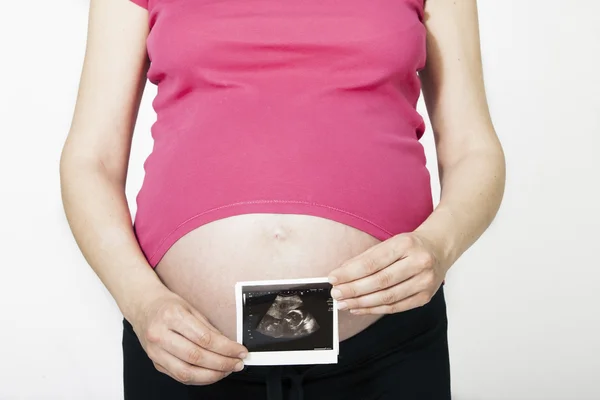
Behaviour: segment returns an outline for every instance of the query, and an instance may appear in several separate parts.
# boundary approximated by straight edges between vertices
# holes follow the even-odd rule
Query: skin
[[[434,211],[415,231],[397,235],[376,245],[359,255],[343,263],[328,276],[334,287],[331,295],[340,301],[339,307],[356,315],[397,313],[427,304],[441,285],[450,267],[480,236],[492,222],[500,206],[505,186],[505,156],[492,124],[484,88],[476,0],[427,0],[425,8],[428,46],[426,67],[420,74],[424,98],[434,133],[441,184],[441,201]]]
[[[131,322],[142,345],[158,370],[183,383],[201,385],[213,383],[241,368],[246,349],[222,333],[187,301],[167,288],[147,262],[135,238],[125,195],[125,185],[132,135],[148,68],[145,45],[148,32],[147,11],[125,0],[91,0],[87,48],[73,120],[62,154],[60,168],[63,199],[66,214],[75,238],[85,258],[114,298],[124,317]],[[499,206],[504,186],[504,157],[490,120],[482,79],[475,0],[428,0],[426,8],[428,36],[428,66],[421,74],[424,94],[435,135],[442,186],[442,199],[435,211],[415,232],[399,235],[377,244],[342,263],[330,275],[348,308],[359,314],[381,314],[406,310],[426,303],[439,286],[450,266],[479,236],[491,222]]]
[[[75,238],[85,258],[112,295],[125,318],[131,322],[142,345],[158,370],[183,383],[210,384],[243,367],[242,359],[247,350],[241,345],[225,337],[186,301],[166,288],[147,262],[135,238],[125,196],[125,182],[133,130],[144,86],[148,62],[146,58],[145,42],[148,32],[147,13],[128,1],[118,0],[91,0],[90,7],[88,41],[73,120],[62,154],[60,163],[61,187],[66,215]]]

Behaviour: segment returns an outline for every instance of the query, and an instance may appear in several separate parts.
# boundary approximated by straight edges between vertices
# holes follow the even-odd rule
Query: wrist
[[[159,279],[149,279],[145,282],[137,282],[131,286],[119,300],[117,303],[122,315],[129,321],[136,319],[136,316],[145,313],[151,303],[153,303],[158,298],[172,293]]]
[[[425,241],[433,250],[438,261],[445,269],[449,269],[459,257],[462,252],[460,243],[462,242],[461,233],[454,227],[456,226],[451,215],[447,213],[437,212],[442,210],[436,210],[437,214],[430,217],[413,232]]]
[[[438,232],[421,230],[417,230],[414,232],[422,241],[426,242],[426,246],[432,250],[439,265],[448,270],[453,265],[457,258],[455,249],[450,240]]]

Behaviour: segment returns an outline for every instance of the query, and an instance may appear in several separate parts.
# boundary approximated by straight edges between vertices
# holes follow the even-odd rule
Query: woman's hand
[[[440,259],[440,252],[433,243],[419,234],[412,232],[397,235],[376,245],[359,255],[347,261],[341,266],[330,273],[329,278],[333,286],[331,294],[338,301],[338,309],[347,309],[355,315],[373,314],[390,314],[404,311],[427,304],[442,284],[449,266]]]
[[[243,359],[248,351],[244,346],[227,338],[221,333],[202,315],[183,299],[170,291],[166,291],[148,301],[134,315],[130,321],[144,349],[158,370],[185,384],[196,385],[205,385],[213,383],[236,371],[240,371],[243,367]]]

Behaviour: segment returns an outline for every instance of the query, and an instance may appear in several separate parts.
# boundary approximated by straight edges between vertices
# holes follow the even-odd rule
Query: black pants
[[[123,338],[125,400],[181,400],[188,399],[213,400],[334,400],[450,400],[450,373],[447,338],[447,320],[443,289],[441,289],[426,306],[401,313],[385,316],[360,333],[340,343],[339,359],[337,364],[300,366],[248,366],[242,372],[233,373],[226,378],[211,385],[201,386],[188,386],[180,383],[156,370],[140,344],[130,324],[125,319]]]

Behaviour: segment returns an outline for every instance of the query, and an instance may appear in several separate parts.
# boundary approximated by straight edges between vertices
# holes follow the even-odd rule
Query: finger
[[[163,349],[159,349],[158,352],[157,360],[155,364],[156,369],[170,376],[174,379],[182,383],[189,385],[205,385],[213,383],[229,375],[232,372],[223,372],[204,368],[192,365],[181,360]]]
[[[390,314],[397,313],[420,307],[428,303],[431,298],[424,292],[420,292],[415,294],[396,303],[364,308],[350,309],[350,313],[355,315],[382,314]]]
[[[170,330],[161,343],[163,349],[186,363],[212,370],[224,372],[239,371],[243,369],[244,363],[238,358],[226,357],[203,348],[193,343],[186,338]]]
[[[162,365],[155,362],[153,362],[153,363],[155,367],[158,371],[163,373],[169,375],[169,373]]]
[[[413,277],[399,284],[389,288],[362,296],[348,299],[338,303],[338,309],[349,309],[370,308],[382,305],[388,305],[397,303],[418,293],[424,289],[419,283],[418,280]]]
[[[214,332],[220,335],[224,336],[221,332],[221,331],[216,328],[207,318],[195,309],[196,308],[191,307],[190,310],[193,315],[201,320],[203,324],[204,324],[210,329]],[[242,353],[237,354],[237,357],[242,359],[246,357],[248,352],[248,350],[244,347],[246,346],[241,345],[243,349]]]
[[[229,339],[222,334],[212,331],[198,319],[191,314],[187,314],[184,318],[174,322],[170,329],[180,334],[185,337],[193,343],[203,348],[224,356],[241,358],[247,354],[247,349],[240,344]]]
[[[204,324],[210,329],[214,332],[217,333],[222,334],[207,318],[194,308],[192,306],[189,311]]]
[[[377,272],[404,257],[406,248],[404,241],[395,238],[391,238],[374,246],[357,256],[345,262],[339,267],[332,271],[328,277],[331,284],[337,285],[359,279],[373,274]]]
[[[354,298],[384,290],[405,281],[415,275],[418,271],[414,271],[407,259],[403,259],[369,276],[346,283],[335,286],[331,292],[332,297],[338,300],[344,300]]]
[[[164,367],[161,364],[154,362],[153,363],[155,367],[158,371],[163,373],[175,379],[169,371]]]

